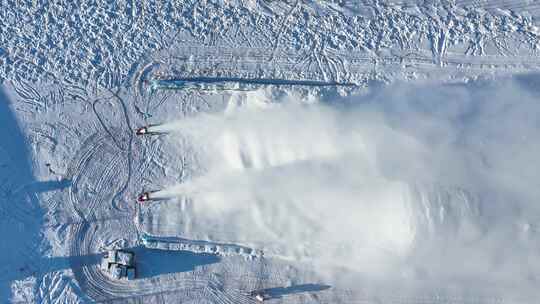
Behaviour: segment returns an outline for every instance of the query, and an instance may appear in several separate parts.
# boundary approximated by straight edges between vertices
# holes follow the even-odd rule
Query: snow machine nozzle
[[[148,133],[148,127],[144,126],[146,127],[143,127],[136,129],[136,135],[144,135]]]
[[[155,191],[151,191],[149,192],[144,192],[141,194],[139,196],[137,200],[142,203],[143,202],[149,201],[152,200],[151,193],[157,192]]]
[[[152,131],[149,129],[158,125],[152,124],[150,125],[144,126],[136,129],[135,131],[136,135],[140,135],[138,136],[145,135],[156,135],[161,133],[159,132]]]
[[[165,200],[168,198],[161,195],[156,194],[161,191],[159,190],[155,190],[153,191],[147,191],[142,193],[138,196],[137,201],[141,203],[149,201],[158,201]]]

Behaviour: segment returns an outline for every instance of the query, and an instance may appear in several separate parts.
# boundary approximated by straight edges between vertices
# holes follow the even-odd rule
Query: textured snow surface
[[[0,167],[0,303],[255,303],[249,292],[264,289],[274,303],[537,303],[540,270],[539,207],[539,90],[540,6],[534,1],[324,1],[214,0],[161,2],[149,1],[0,1]],[[147,79],[216,76],[356,83],[354,88],[263,86],[252,91],[148,90]],[[116,282],[98,268],[102,252],[112,248],[129,248],[135,252],[139,279]],[[167,134],[137,138],[133,129],[149,123]],[[142,190],[157,190],[158,201],[140,204],[134,200]]]
[[[367,65],[368,72],[379,74],[377,66],[411,65],[422,70],[429,69],[432,64],[465,69],[529,68],[538,66],[536,56],[539,46],[539,32],[533,20],[538,12],[537,4],[522,5],[520,1],[490,4],[439,2],[392,4],[376,1],[345,1],[342,6],[326,1],[249,1],[183,1],[179,3],[168,3],[116,1],[104,3],[85,2],[66,4],[47,2],[24,1],[19,3],[5,0],[0,11],[0,24],[4,30],[0,36],[0,78],[23,81],[50,80],[94,86],[115,87],[126,82],[140,66],[154,58],[154,54],[164,51],[168,56],[155,58],[156,61],[181,61],[188,65],[180,70],[184,73],[224,73],[231,69],[243,69],[233,61],[243,59],[281,63],[270,72],[263,66],[248,69],[245,73],[291,73],[290,64],[295,72],[301,71],[322,79],[357,79],[362,65]],[[214,58],[201,66],[198,61],[206,57],[204,52],[184,51],[184,47],[198,45],[217,47],[222,58]],[[228,64],[220,61],[239,48],[249,49],[241,52]],[[416,77],[416,69],[406,69],[409,77]],[[480,60],[471,60],[470,55],[488,55]],[[259,55],[250,54],[250,48]],[[298,59],[290,62],[291,55]],[[175,70],[181,67],[167,66]],[[379,77],[389,77],[383,73]]]

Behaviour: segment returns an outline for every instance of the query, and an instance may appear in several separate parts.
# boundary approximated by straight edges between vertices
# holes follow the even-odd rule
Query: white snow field
[[[540,90],[540,5],[533,1],[395,1],[219,0],[63,2],[0,0],[0,233],[0,303],[257,303],[251,292],[259,290],[269,296],[268,303],[538,303],[540,270],[540,162]],[[237,90],[179,88],[150,89],[151,80],[185,78],[274,79],[275,85],[239,84]],[[100,268],[102,253],[115,247],[135,251],[137,280],[114,280]],[[150,123],[158,135],[136,136],[134,130]],[[156,200],[139,203],[136,196],[151,189]],[[292,85],[298,82],[351,84],[355,86]]]

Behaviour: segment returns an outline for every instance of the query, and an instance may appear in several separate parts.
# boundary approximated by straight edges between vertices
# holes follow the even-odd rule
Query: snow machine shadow
[[[195,253],[187,251],[171,251],[155,249],[151,249],[140,246],[128,249],[136,254],[137,278],[148,278],[168,274],[192,271],[197,267],[220,262],[220,257],[212,254],[202,253]]]
[[[82,256],[71,256],[49,257],[44,257],[31,262],[36,265],[39,265],[39,269],[35,269],[32,265],[25,265],[18,267],[11,272],[2,277],[2,279],[9,280],[21,280],[33,276],[40,277],[48,273],[65,270],[70,268],[73,269],[79,269],[86,266],[98,265],[101,255],[96,253]]]
[[[68,179],[63,179],[61,180],[53,180],[49,181],[37,182],[29,186],[27,190],[29,192],[38,193],[51,192],[49,191],[61,190],[70,187],[72,183],[72,181]]]
[[[321,284],[311,284],[305,284],[295,285],[287,287],[278,287],[262,289],[252,291],[247,294],[260,302],[273,299],[278,299],[282,298],[287,295],[303,293],[317,292],[329,289],[332,286]]]

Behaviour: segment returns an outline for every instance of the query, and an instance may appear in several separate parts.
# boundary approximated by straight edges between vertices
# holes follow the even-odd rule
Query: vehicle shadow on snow
[[[60,190],[70,187],[72,183],[72,181],[68,179],[64,179],[60,180],[55,180],[35,182],[24,187],[24,191],[28,193],[35,193],[35,194],[53,191]]]
[[[153,249],[149,249],[142,247],[136,247],[127,249],[135,254],[135,263],[138,278],[147,278],[167,274],[191,271],[198,267],[219,262],[220,258],[216,255],[208,254],[193,253],[188,251],[169,251]],[[3,276],[2,279],[11,281],[24,279],[28,277],[35,276],[40,277],[48,273],[64,270],[70,268],[76,270],[88,266],[94,266],[98,267],[104,255],[103,253],[95,253],[82,256],[50,257],[43,258],[33,261],[31,266],[22,266],[15,269],[8,274]]]
[[[252,293],[259,293],[264,294],[270,299],[276,299],[281,298],[288,295],[303,293],[317,292],[329,289],[332,286],[321,284],[314,284],[311,283],[307,284],[303,284],[295,285],[287,287],[280,287],[268,288],[255,291]]]
[[[29,144],[19,126],[10,106],[12,104],[5,92],[4,86],[0,85],[0,136],[2,140],[0,144],[0,229],[3,232],[0,244],[0,299],[10,299],[12,295],[11,288],[14,280],[28,278],[28,273],[39,272],[41,258],[39,255],[42,238],[40,228],[43,222],[43,211],[40,206],[35,192],[27,190],[27,186],[38,182],[34,179],[29,149]],[[40,278],[38,276],[37,280],[39,285]]]
[[[101,260],[102,254],[88,254],[90,255],[80,256],[56,257],[46,257],[33,261],[32,265],[19,267],[5,276],[4,279],[7,279],[11,281],[16,280],[21,280],[32,276],[36,277],[40,277],[48,273],[65,270],[70,268],[74,269],[81,268],[85,266],[98,265]]]
[[[203,253],[195,253],[187,251],[173,251],[154,249],[150,249],[143,247],[136,247],[129,250],[135,253],[135,262],[137,270],[137,278],[148,278],[161,275],[184,272],[196,270],[194,269],[197,267],[220,262],[220,257],[215,255]]]

